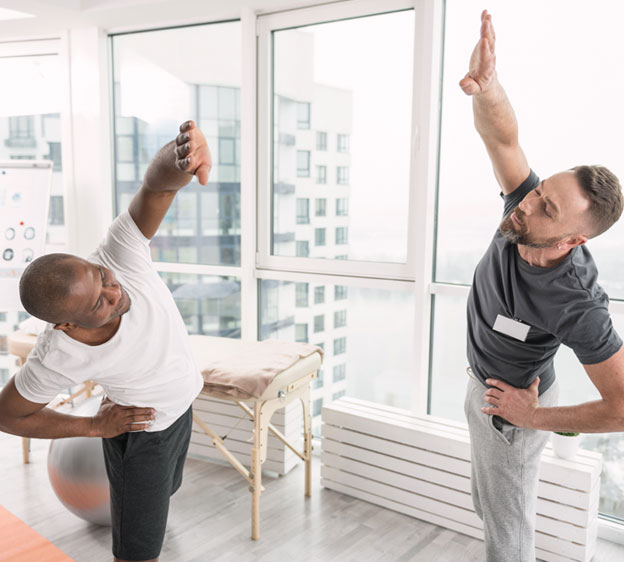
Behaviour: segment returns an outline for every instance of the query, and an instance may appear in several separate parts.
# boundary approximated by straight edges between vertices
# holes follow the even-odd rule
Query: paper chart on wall
[[[50,189],[52,172],[52,162],[47,161],[9,162],[0,162],[0,311],[22,310],[18,289],[20,276],[29,263],[44,253],[45,247]]]

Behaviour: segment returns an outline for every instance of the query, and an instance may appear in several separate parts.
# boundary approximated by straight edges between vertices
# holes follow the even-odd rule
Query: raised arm
[[[495,34],[490,16],[485,9],[481,15],[481,22],[480,38],[471,56],[469,71],[459,84],[464,92],[472,97],[475,126],[485,145],[494,168],[494,172],[504,194],[508,194],[515,190],[529,175],[529,166],[518,140],[518,124],[512,107],[497,77],[496,71]]]
[[[150,163],[141,186],[129,204],[129,212],[132,218],[145,237],[150,239],[155,235],[177,192],[191,181],[193,175],[197,175],[200,185],[206,185],[212,164],[210,152],[203,134],[195,125],[193,121],[188,121],[180,126],[180,133],[175,140],[164,146]]]

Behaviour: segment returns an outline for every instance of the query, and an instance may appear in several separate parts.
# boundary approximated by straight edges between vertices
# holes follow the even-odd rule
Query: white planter
[[[563,459],[573,459],[578,451],[581,439],[581,435],[571,436],[560,435],[553,432],[551,439],[553,450],[556,456]]]

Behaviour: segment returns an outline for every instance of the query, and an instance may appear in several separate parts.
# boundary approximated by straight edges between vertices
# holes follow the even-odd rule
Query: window
[[[348,289],[346,286],[342,285],[335,285],[334,290],[334,299],[337,300],[342,300],[347,299],[348,295]]]
[[[339,185],[349,185],[349,168],[345,166],[338,166],[336,169],[336,183]]]
[[[312,385],[312,389],[320,388],[323,387],[324,381],[324,368],[320,368],[316,378],[313,380]]]
[[[315,245],[318,246],[325,246],[326,242],[326,229],[324,228],[316,228],[315,231]]]
[[[297,177],[310,177],[310,151],[302,150],[297,150]]]
[[[324,331],[325,328],[324,321],[325,318],[324,315],[316,315],[314,318],[314,332],[316,333]]]
[[[327,182],[327,166],[323,165],[317,165],[316,168],[316,183],[319,184],[326,184]]]
[[[297,208],[296,211],[297,215],[296,216],[297,224],[310,224],[309,205],[309,199],[297,198],[296,203]]]
[[[342,364],[334,365],[333,370],[333,382],[339,382],[346,379],[346,364],[344,363],[340,363]]]
[[[201,186],[195,179],[178,194],[151,243],[153,259],[179,264],[240,266],[240,182],[241,154],[240,141],[241,119],[240,89],[242,78],[241,61],[235,54],[240,45],[240,22],[236,21],[112,35],[112,77],[114,85],[113,108],[115,140],[115,178],[116,214],[122,213],[139,187],[148,165],[159,149],[175,136],[177,124],[190,117],[200,126],[213,153],[213,163],[208,186]],[[223,65],[205,64],[191,75],[175,61],[184,44],[200,45],[209,52],[223,52]],[[140,74],[134,71],[138,60],[142,61]],[[294,212],[294,198],[290,204]]]
[[[346,392],[345,390],[341,390],[332,394],[332,400],[337,400],[346,394]]]
[[[350,201],[346,198],[337,198],[336,201],[336,216],[348,216],[348,201]]]
[[[308,308],[308,299],[309,287],[308,283],[296,283],[296,307],[303,307]]]
[[[335,242],[337,245],[346,244],[348,243],[348,227],[337,227],[335,231]]]
[[[346,337],[342,337],[340,338],[334,339],[334,344],[333,351],[334,355],[338,355],[343,354],[346,352]]]
[[[308,323],[295,324],[295,339],[297,342],[301,342],[308,343]]]
[[[313,400],[311,409],[312,411],[312,416],[319,416],[321,413],[323,404],[323,400],[321,397],[320,399]]]
[[[409,9],[381,14],[369,12],[382,9],[382,3],[371,9],[368,3],[353,2],[334,6],[329,4],[318,10],[318,24],[311,20],[310,11],[295,10],[263,16],[258,43],[269,53],[270,61],[259,75],[258,86],[270,104],[270,110],[259,114],[259,151],[260,189],[261,207],[268,210],[259,229],[269,235],[258,246],[258,263],[286,271],[295,266],[286,262],[294,257],[293,244],[283,242],[292,232],[292,218],[284,215],[298,197],[309,197],[309,183],[296,180],[310,177],[321,185],[352,186],[358,201],[349,207],[349,274],[365,276],[371,262],[388,266],[375,268],[374,277],[410,279],[410,274],[398,271],[413,268],[407,254],[410,178],[412,161],[411,152],[414,71],[414,9]],[[347,270],[335,262],[337,257],[328,241],[327,250],[315,252],[308,266],[318,273]],[[392,103],[384,105],[384,119],[379,120],[379,99],[387,99],[387,92],[393,92]],[[297,128],[309,119],[310,133]],[[352,196],[343,188],[338,195],[346,200]],[[311,217],[311,227],[325,227]],[[386,130],[386,122],[393,122],[391,135]],[[345,6],[354,16],[345,15]],[[385,186],[382,198],[379,186]],[[370,143],[371,138],[384,141]],[[388,119],[386,112],[397,117]]]
[[[343,134],[338,134],[337,137],[337,151],[340,152],[349,152],[349,135]]]
[[[327,133],[325,132],[317,132],[316,135],[316,150],[321,151],[326,151],[327,149]]]
[[[48,154],[43,158],[53,161],[53,171],[59,172],[62,171],[61,146],[61,142],[48,142],[49,150]]]
[[[314,304],[323,304],[325,301],[325,287],[323,286],[317,286],[314,290]]]
[[[326,214],[327,200],[323,198],[321,199],[316,199],[315,202],[315,216],[326,216]]]
[[[309,255],[309,242],[307,241],[296,241],[296,256],[299,257],[308,257]]]
[[[347,311],[345,310],[341,310],[339,311],[335,311],[334,314],[334,328],[340,328],[346,326],[347,322]]]
[[[310,103],[304,102],[297,102],[297,129],[310,129]]]
[[[30,115],[25,115],[23,116],[9,117],[9,137],[8,141],[16,144],[10,144],[10,146],[31,147],[35,147],[36,143],[34,127],[34,116]]]

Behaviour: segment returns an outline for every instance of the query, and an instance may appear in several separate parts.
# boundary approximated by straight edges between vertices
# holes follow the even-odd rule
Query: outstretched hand
[[[482,412],[489,415],[496,415],[503,418],[510,423],[516,426],[526,428],[531,428],[534,414],[539,407],[538,396],[538,389],[540,380],[538,376],[528,388],[522,389],[514,387],[500,380],[492,379],[488,379],[484,382],[492,387],[485,392],[484,400],[494,407],[483,407]]]
[[[496,63],[495,46],[495,34],[492,22],[492,17],[485,9],[481,15],[481,22],[480,38],[471,56],[469,70],[465,77],[458,83],[466,95],[478,95],[486,92],[493,82],[495,78]]]
[[[201,185],[206,185],[212,165],[211,155],[205,138],[203,134],[193,121],[189,120],[184,123],[180,126],[180,133],[176,138],[176,146],[175,150],[176,158],[176,166],[181,170],[196,176]]]

